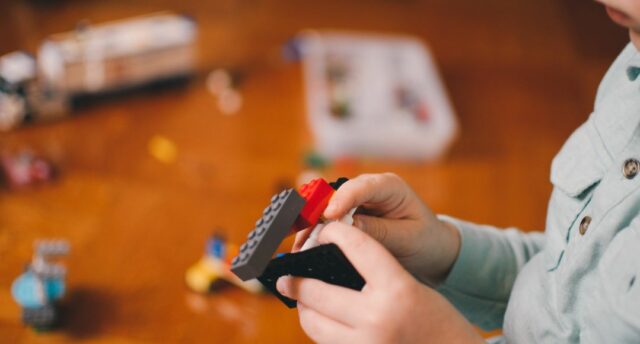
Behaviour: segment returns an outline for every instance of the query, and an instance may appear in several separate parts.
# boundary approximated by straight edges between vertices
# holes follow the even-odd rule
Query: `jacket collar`
[[[640,52],[633,46],[635,53],[633,53],[631,58],[628,63],[628,65],[626,71],[627,76],[630,81],[635,81],[638,77],[640,74]]]

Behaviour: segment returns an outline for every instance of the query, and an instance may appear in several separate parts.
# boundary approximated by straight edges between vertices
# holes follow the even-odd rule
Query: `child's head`
[[[640,0],[595,0],[605,5],[608,14],[612,20],[618,24],[628,28],[629,30],[631,40],[638,50],[640,50]]]

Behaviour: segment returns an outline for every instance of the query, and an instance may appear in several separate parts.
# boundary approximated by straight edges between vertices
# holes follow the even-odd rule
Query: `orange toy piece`
[[[306,202],[298,217],[293,227],[293,231],[299,231],[309,227],[315,226],[318,222],[328,203],[335,190],[322,178],[312,180],[308,183],[301,186],[299,192]]]

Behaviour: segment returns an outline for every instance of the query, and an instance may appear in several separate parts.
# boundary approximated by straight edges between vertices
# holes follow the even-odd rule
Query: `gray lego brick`
[[[289,233],[294,223],[306,201],[293,189],[288,189],[272,197],[270,205],[264,210],[263,215],[256,223],[256,227],[249,233],[247,241],[240,248],[240,253],[233,259],[231,271],[244,281],[256,278],[261,275],[280,244]]]
[[[46,256],[60,256],[69,254],[70,246],[67,240],[40,240],[35,242],[35,250],[37,255]]]

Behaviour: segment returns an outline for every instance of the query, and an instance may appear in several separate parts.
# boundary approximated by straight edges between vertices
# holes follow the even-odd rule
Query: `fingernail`
[[[290,277],[288,276],[283,276],[279,278],[276,283],[276,289],[282,294],[286,296],[287,292],[287,286],[289,283]]]

